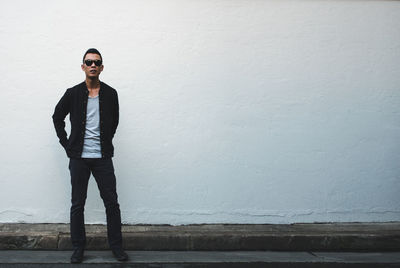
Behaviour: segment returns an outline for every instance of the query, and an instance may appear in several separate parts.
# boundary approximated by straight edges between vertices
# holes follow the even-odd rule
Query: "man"
[[[121,219],[116,190],[116,180],[112,161],[113,149],[112,141],[118,125],[119,117],[119,111],[118,96],[116,90],[99,80],[99,75],[103,70],[102,57],[98,49],[90,48],[84,55],[81,67],[87,77],[85,81],[67,90],[56,106],[53,116],[54,125],[59,141],[64,148],[70,160],[69,167],[71,178],[72,192],[70,216],[70,222],[71,240],[74,251],[71,257],[71,263],[82,263],[86,239],[84,220],[84,206],[86,201],[88,181],[92,173],[98,186],[106,210],[108,243],[116,259],[120,261],[125,261],[129,258],[122,248]],[[65,116],[70,115],[71,132],[68,138],[65,129]]]

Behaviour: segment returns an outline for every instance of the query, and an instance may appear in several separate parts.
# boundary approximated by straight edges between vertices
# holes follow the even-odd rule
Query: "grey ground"
[[[221,250],[239,250],[246,251],[250,250],[295,251],[400,251],[400,222],[391,223],[336,223],[314,224],[206,224],[177,226],[161,225],[126,225],[122,227],[125,249],[132,250],[206,250],[210,251]],[[0,224],[0,249],[10,249],[71,250],[70,236],[68,224]],[[106,226],[102,225],[86,225],[88,250],[108,250]]]
[[[127,251],[130,258],[128,262],[122,264],[113,258],[110,251],[86,251],[83,264],[78,266],[113,267],[125,266],[130,267],[237,267],[350,267],[400,267],[400,252],[366,252],[362,253],[358,252],[283,252],[261,251],[152,251]],[[18,250],[4,250],[0,252],[0,267],[34,267],[69,266],[70,251],[40,251]]]
[[[168,268],[193,267],[206,267],[231,268],[276,267],[280,268],[291,267],[345,267],[377,268],[382,267],[400,267],[400,223],[335,223],[313,224],[204,224],[179,226],[159,225],[123,225],[124,246],[131,259],[126,263],[120,263],[114,259],[107,245],[106,225],[87,225],[87,249],[83,263],[75,266],[80,267],[133,267],[137,268],[160,267]],[[71,267],[70,260],[69,224],[0,224],[0,267],[42,267]]]

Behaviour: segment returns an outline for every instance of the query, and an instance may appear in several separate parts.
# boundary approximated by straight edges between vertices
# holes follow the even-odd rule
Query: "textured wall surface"
[[[70,186],[67,158],[56,137],[51,118],[55,104],[67,88],[84,80],[84,74],[80,68],[83,52],[90,47],[96,47],[103,53],[105,69],[100,78],[119,91],[121,120],[114,142],[116,147],[114,159],[123,223],[181,224],[196,223],[267,223],[367,221],[400,221],[400,1],[317,1],[232,0],[84,1],[55,1],[1,0],[0,7],[0,222],[69,222]],[[95,183],[91,178],[86,209],[86,223],[105,222],[104,208]]]

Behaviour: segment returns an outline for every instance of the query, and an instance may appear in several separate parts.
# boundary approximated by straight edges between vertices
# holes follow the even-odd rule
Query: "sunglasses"
[[[84,61],[87,66],[92,66],[93,62],[96,66],[100,66],[102,65],[102,61],[100,60],[86,60]]]

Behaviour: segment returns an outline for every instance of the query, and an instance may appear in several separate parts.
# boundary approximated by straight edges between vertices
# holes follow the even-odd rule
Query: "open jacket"
[[[56,106],[52,117],[54,125],[59,141],[66,151],[69,158],[81,158],[86,127],[86,117],[88,96],[89,92],[85,82],[83,82],[67,90]],[[102,158],[108,158],[113,156],[114,150],[112,140],[116,131],[119,120],[119,109],[118,96],[116,90],[104,83],[100,81],[99,102],[100,124],[100,141]],[[70,113],[71,131],[70,135],[67,139],[67,134],[65,130],[65,117]]]

